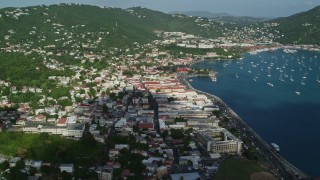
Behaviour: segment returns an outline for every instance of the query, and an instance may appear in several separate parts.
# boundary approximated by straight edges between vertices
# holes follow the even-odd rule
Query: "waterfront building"
[[[206,146],[208,152],[217,153],[221,153],[240,154],[242,148],[242,144],[243,142],[228,131],[226,129],[222,128],[212,128],[214,129],[210,129],[198,130],[196,133],[196,138],[202,145]]]

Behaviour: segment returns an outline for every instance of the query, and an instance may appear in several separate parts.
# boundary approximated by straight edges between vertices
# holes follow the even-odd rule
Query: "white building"
[[[81,138],[82,137],[85,126],[84,124],[77,123],[73,124],[69,124],[65,127],[48,125],[49,124],[28,123],[30,124],[28,124],[22,128],[23,132],[34,133],[46,133],[60,135],[67,137]]]
[[[74,165],[72,164],[61,164],[59,168],[61,173],[62,172],[64,171],[68,173],[73,173],[74,171]]]
[[[207,151],[209,152],[218,153],[229,153],[233,154],[237,153],[240,154],[242,149],[242,141],[236,137],[224,128],[213,128],[215,129],[210,129],[198,130],[196,134],[196,137],[199,142],[207,147]]]

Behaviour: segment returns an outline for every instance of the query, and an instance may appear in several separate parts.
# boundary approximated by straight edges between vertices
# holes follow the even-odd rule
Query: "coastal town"
[[[9,40],[16,32],[12,28],[5,37],[7,46],[1,48],[1,53],[22,53],[27,57],[35,53],[43,59],[42,66],[55,71],[71,71],[72,75],[56,75],[48,76],[46,81],[54,83],[60,94],[43,86],[19,86],[6,79],[0,79],[0,132],[17,132],[21,133],[58,135],[67,139],[79,141],[89,133],[95,141],[104,145],[102,151],[107,156],[105,162],[91,165],[87,170],[92,172],[100,179],[129,179],[135,177],[141,177],[145,179],[212,179],[225,160],[244,159],[256,160],[259,167],[266,171],[271,177],[283,179],[294,179],[307,178],[305,174],[286,161],[270,146],[217,97],[195,89],[188,83],[188,76],[209,76],[214,81],[219,80],[211,70],[193,69],[192,64],[208,59],[220,61],[234,59],[241,60],[241,54],[246,52],[273,51],[277,49],[296,49],[319,50],[319,45],[299,45],[285,46],[273,42],[273,38],[281,34],[273,34],[266,29],[254,30],[246,27],[244,31],[226,31],[224,37],[209,39],[182,32],[155,32],[160,39],[146,44],[135,43],[133,47],[125,49],[115,48],[111,50],[93,51],[110,32],[76,34],[82,41],[73,40],[74,34],[64,29],[64,25],[48,17],[45,23],[51,23],[57,37],[54,41],[73,48],[65,52],[55,48],[56,44],[48,44],[42,47],[34,47],[33,41],[14,44]],[[8,163],[3,172],[10,174],[10,169],[19,166],[29,179],[40,179],[48,175],[43,172],[43,167],[55,169],[66,176],[74,177],[80,166],[72,162],[56,163],[46,162],[41,159],[29,159],[17,156],[0,155],[0,164]],[[25,10],[7,11],[4,15],[17,20],[29,13]],[[83,66],[62,63],[59,58],[66,55],[84,64],[89,64],[88,68]],[[46,37],[34,27],[29,33],[46,42]],[[92,66],[97,62],[103,64],[104,59],[108,59],[107,66]],[[35,101],[24,101],[25,96],[37,97]],[[84,28],[85,25],[78,24],[74,29]],[[209,27],[211,22],[198,25]],[[40,71],[41,67],[35,67],[33,71]],[[266,27],[278,25],[265,23]],[[116,23],[115,29],[122,24]],[[90,50],[81,52],[82,48]],[[204,20],[197,18],[198,23]],[[131,159],[124,159],[124,158],[136,156]],[[131,9],[129,12],[136,15]],[[34,171],[31,176],[30,169]]]

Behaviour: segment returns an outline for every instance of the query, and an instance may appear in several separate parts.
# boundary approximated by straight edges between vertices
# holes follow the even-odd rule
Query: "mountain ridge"
[[[204,17],[209,18],[213,18],[223,16],[234,16],[228,13],[215,13],[208,11],[202,11],[198,10],[200,11],[180,11],[182,12],[176,11],[170,13],[176,14],[178,13],[187,15],[192,16]]]
[[[320,29],[320,6],[311,9],[307,11],[298,13],[287,17],[278,18],[271,21],[269,22],[275,23],[278,25],[272,28],[275,30],[282,32],[282,37],[278,38],[277,40],[282,43],[287,44],[287,43],[300,44],[320,44],[320,35],[319,37]]]

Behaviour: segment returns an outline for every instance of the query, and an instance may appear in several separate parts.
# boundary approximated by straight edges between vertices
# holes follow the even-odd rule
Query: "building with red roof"
[[[58,119],[56,123],[58,127],[59,126],[66,126],[67,124],[67,118],[62,118]]]

